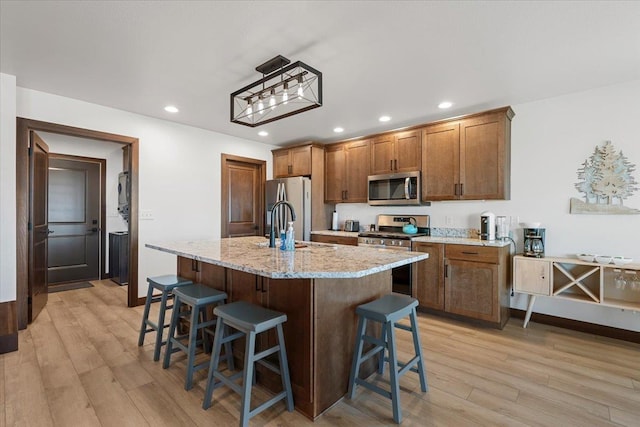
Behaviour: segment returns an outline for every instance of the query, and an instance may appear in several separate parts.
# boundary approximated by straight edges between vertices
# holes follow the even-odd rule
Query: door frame
[[[260,186],[262,189],[262,200],[259,201],[259,210],[258,215],[262,218],[259,225],[258,235],[264,235],[265,217],[265,208],[264,191],[266,180],[266,161],[262,160],[221,153],[221,237],[228,237],[229,208],[228,199],[228,176],[226,166],[228,160],[251,164],[259,167],[260,181]]]
[[[100,279],[106,279],[106,213],[106,159],[88,157],[54,153],[49,153],[49,159],[56,159],[96,163],[100,165],[100,221],[99,225],[100,231],[100,264],[99,273]]]
[[[17,278],[16,276],[18,329],[26,329],[28,321],[28,252],[29,190],[29,163],[28,148],[30,143],[29,136],[30,131],[40,131],[117,143],[125,145],[128,150],[128,168],[130,175],[131,196],[128,226],[130,263],[127,305],[133,307],[144,303],[144,298],[138,298],[138,225],[139,203],[138,183],[139,169],[139,139],[132,137],[24,118],[17,116],[16,131],[16,255]]]

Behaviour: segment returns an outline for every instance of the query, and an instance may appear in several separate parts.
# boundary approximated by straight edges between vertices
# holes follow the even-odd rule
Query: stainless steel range
[[[411,238],[421,236],[426,236],[430,235],[430,219],[429,215],[386,215],[382,214],[377,216],[376,227],[376,231],[362,232],[358,234],[358,246],[375,247],[389,249],[411,251]],[[402,293],[411,295],[412,291],[412,281],[411,264],[392,269],[393,285],[393,292]],[[417,232],[410,234],[403,232],[403,228],[408,224],[413,224]]]

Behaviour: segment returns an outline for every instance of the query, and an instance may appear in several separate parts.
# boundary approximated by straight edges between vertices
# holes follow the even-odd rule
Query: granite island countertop
[[[268,240],[259,236],[251,236],[216,240],[173,241],[154,243],[146,243],[146,247],[184,257],[273,279],[294,278],[358,278],[426,259],[428,254],[415,252],[307,242],[298,242],[305,246],[291,252],[283,251],[278,248],[268,248]]]

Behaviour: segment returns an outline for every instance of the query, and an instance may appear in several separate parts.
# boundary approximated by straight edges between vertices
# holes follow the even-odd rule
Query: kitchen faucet
[[[271,248],[275,247],[275,236],[274,229],[275,215],[276,209],[281,205],[289,206],[288,207],[291,213],[292,221],[296,221],[296,215],[293,206],[289,202],[285,201],[277,201],[273,206],[271,212],[271,219],[269,239],[269,247]]]

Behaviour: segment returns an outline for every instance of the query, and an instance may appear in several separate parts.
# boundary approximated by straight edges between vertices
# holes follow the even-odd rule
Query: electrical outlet
[[[152,211],[150,210],[140,210],[139,219],[142,220],[154,220],[154,216]]]
[[[445,225],[449,227],[453,226],[454,224],[454,220],[452,216],[445,216]]]

